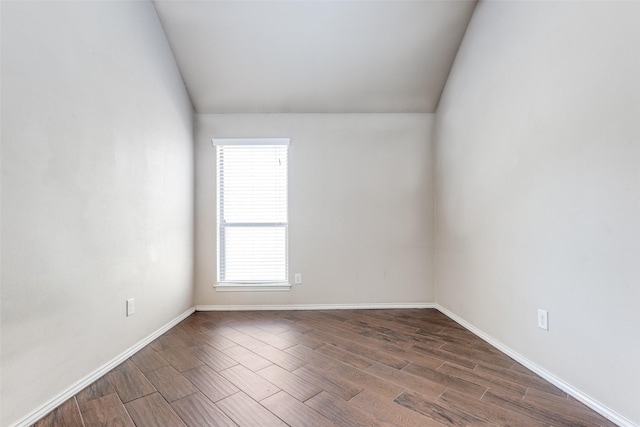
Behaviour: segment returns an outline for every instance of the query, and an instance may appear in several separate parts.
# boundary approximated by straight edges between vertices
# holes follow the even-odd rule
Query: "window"
[[[291,287],[288,283],[288,139],[214,139],[212,143],[216,146],[217,164],[217,223],[218,279],[217,290],[287,290]]]

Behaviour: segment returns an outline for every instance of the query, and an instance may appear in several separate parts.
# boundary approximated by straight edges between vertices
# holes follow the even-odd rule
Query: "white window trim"
[[[280,284],[266,285],[238,284],[240,283],[218,283],[212,287],[218,292],[250,292],[273,291],[290,291],[291,287],[291,284],[287,283]]]
[[[212,138],[212,144],[214,147],[220,145],[290,145],[290,138]]]
[[[292,286],[289,282],[256,284],[252,283],[236,283],[230,282],[218,283],[216,279],[216,283],[212,287],[218,292],[254,292],[277,291],[290,291]],[[221,145],[290,145],[290,138],[212,138],[212,145],[215,147]]]

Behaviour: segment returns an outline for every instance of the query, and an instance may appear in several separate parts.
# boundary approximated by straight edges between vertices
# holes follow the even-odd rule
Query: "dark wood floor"
[[[615,425],[483,341],[437,311],[429,309],[404,310],[281,311],[271,312],[197,312],[69,400],[35,426],[287,426],[476,426],[611,426]]]

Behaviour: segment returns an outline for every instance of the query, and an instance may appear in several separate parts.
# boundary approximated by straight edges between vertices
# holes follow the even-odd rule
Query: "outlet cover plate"
[[[130,316],[132,316],[135,312],[135,302],[134,298],[130,298],[132,299],[127,299],[126,304],[126,313],[127,317]]]
[[[548,324],[548,313],[546,310],[538,309],[538,314],[537,319],[538,319],[537,323],[539,328],[549,331]]]

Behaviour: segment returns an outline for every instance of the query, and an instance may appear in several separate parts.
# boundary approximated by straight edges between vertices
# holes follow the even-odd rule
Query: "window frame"
[[[289,256],[288,239],[289,235],[288,200],[289,187],[288,172],[288,146],[290,146],[290,138],[212,138],[212,144],[216,150],[216,234],[217,262],[216,283],[213,287],[217,291],[288,291],[292,288],[289,279]],[[287,165],[286,178],[287,202],[285,208],[287,212],[287,222],[265,223],[261,222],[225,223],[223,216],[223,212],[220,208],[222,200],[219,165],[218,146],[239,146],[248,145],[254,146],[259,145],[269,146],[282,145],[287,145]],[[221,265],[225,259],[225,239],[227,227],[284,227],[285,265],[285,281],[271,281],[267,280],[259,281],[221,281]]]

